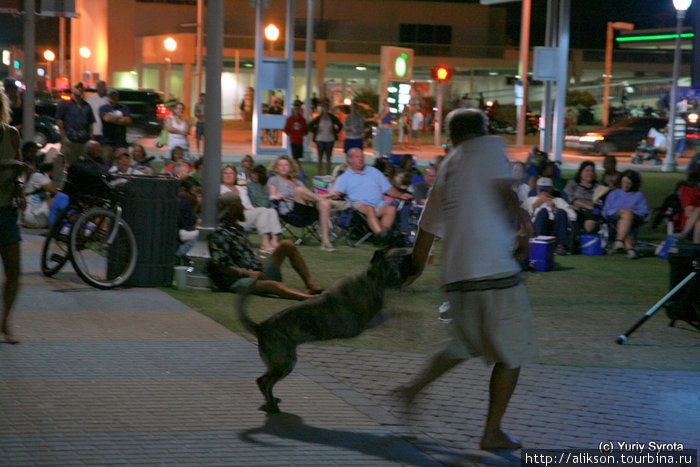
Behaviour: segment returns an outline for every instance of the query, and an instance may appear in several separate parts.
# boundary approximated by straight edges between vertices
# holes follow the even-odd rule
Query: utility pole
[[[35,29],[36,21],[35,0],[25,0],[24,4],[25,8],[24,13],[24,35],[23,39],[24,55],[23,77],[26,87],[23,97],[23,111],[22,130],[23,142],[34,141],[35,88],[36,78],[36,60]]]

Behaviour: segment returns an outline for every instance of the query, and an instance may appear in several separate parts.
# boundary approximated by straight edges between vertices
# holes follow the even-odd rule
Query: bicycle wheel
[[[100,289],[110,289],[123,284],[131,275],[134,271],[137,259],[137,250],[136,241],[132,231],[126,222],[122,218],[117,222],[116,214],[108,209],[100,208],[92,208],[83,213],[71,229],[70,240],[70,252],[71,260],[76,272],[87,284]]]
[[[41,271],[45,276],[50,277],[54,275],[62,268],[69,258],[69,236],[72,225],[80,214],[77,206],[69,205],[58,214],[52,226],[47,235],[42,248],[41,263]]]

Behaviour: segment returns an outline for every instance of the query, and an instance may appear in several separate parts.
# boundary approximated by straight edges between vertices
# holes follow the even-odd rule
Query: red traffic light
[[[431,77],[436,80],[441,81],[445,81],[451,79],[452,73],[452,69],[445,67],[433,67],[431,70]]]

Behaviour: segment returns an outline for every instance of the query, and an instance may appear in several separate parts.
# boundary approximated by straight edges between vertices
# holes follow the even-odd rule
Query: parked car
[[[132,123],[129,127],[129,131],[133,133],[140,131],[146,136],[154,136],[161,132],[161,123],[167,112],[161,92],[148,89],[126,89],[118,88],[119,96],[119,103],[128,107],[132,118]]]
[[[661,131],[667,124],[665,119],[653,117],[638,117],[636,118],[625,118],[606,128],[594,130],[578,136],[573,135],[565,137],[565,146],[584,151],[603,154],[615,152],[634,152],[640,141],[646,137],[650,128],[653,127]]]

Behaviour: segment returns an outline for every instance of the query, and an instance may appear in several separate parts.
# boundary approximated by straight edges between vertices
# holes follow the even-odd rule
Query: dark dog
[[[373,320],[382,309],[385,289],[398,287],[415,272],[409,251],[398,249],[391,250],[383,249],[375,252],[368,269],[354,277],[342,280],[324,293],[291,306],[260,323],[253,322],[245,313],[244,306],[248,290],[238,290],[239,298],[238,315],[244,327],[257,337],[260,355],[267,367],[267,372],[256,380],[266,401],[260,408],[269,413],[279,413],[278,399],[274,398],[272,391],[274,385],[292,371],[296,362],[296,347],[304,342],[355,337],[373,325]]]

